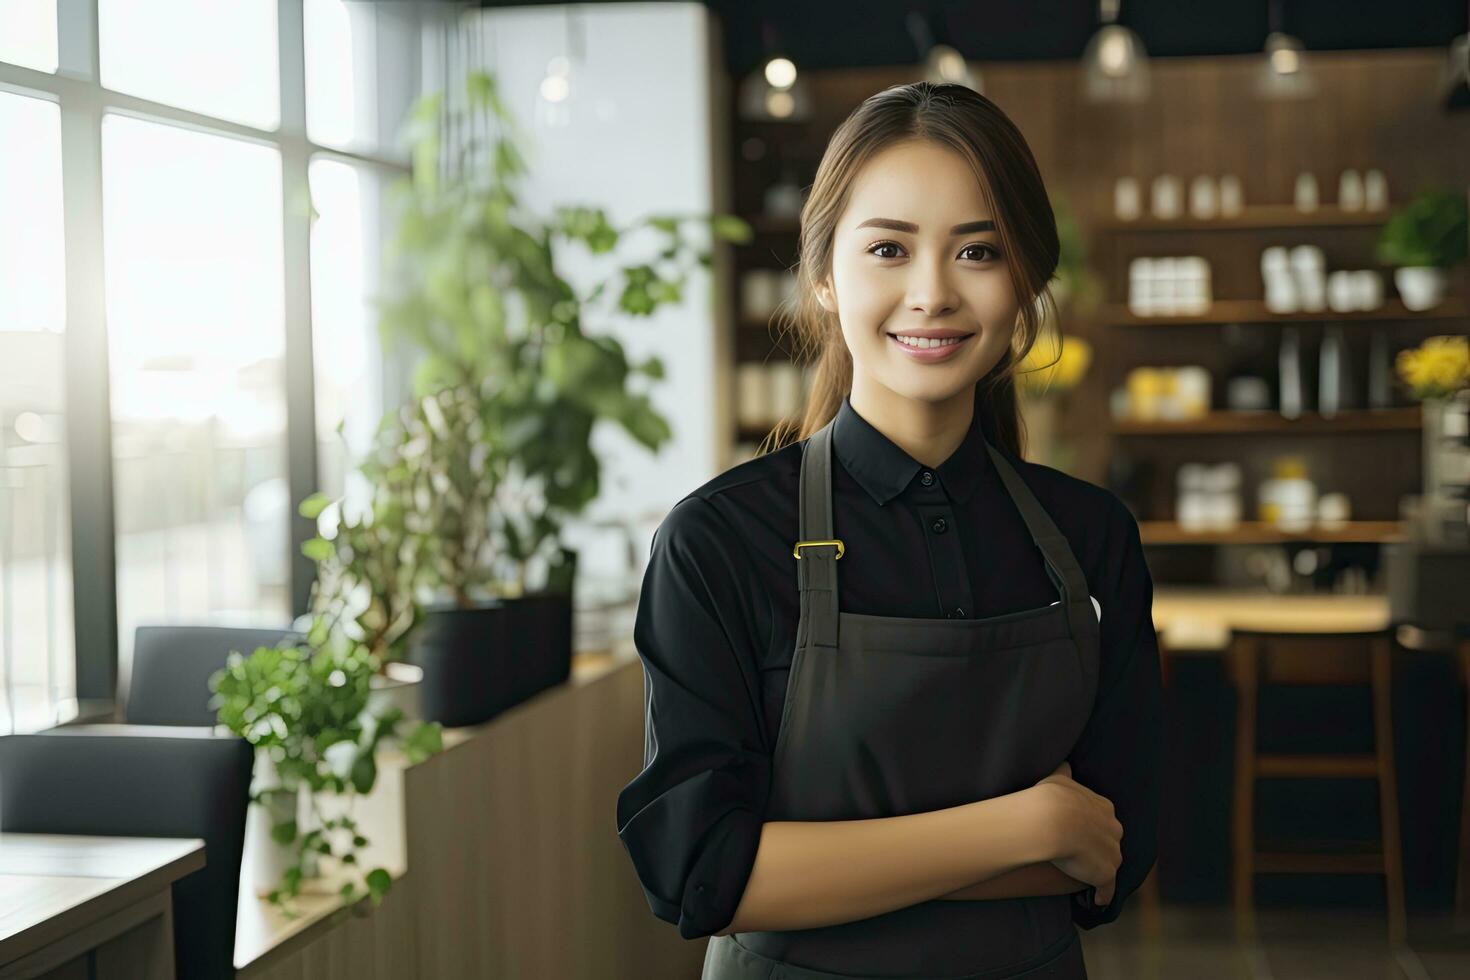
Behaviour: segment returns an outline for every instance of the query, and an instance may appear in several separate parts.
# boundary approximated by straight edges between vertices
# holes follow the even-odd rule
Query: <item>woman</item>
[[[1058,235],[1043,183],[1024,139],[996,105],[964,87],[913,83],[869,97],[832,136],[803,210],[796,326],[818,362],[798,441],[735,467],[681,499],[656,531],[634,628],[647,692],[645,767],[618,797],[618,827],[653,910],[688,938],[709,935],[704,978],[1086,977],[1077,929],[1112,921],[1154,862],[1160,752],[1160,681],[1149,577],[1133,516],[1109,491],[1022,459],[1013,374],[1039,331],[1058,257]]]

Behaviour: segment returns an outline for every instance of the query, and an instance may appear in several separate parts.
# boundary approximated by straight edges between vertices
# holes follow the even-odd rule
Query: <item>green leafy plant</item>
[[[1467,237],[1470,233],[1470,219],[1464,194],[1440,188],[1432,188],[1421,192],[1388,220],[1379,238],[1377,252],[1379,259],[1388,264],[1401,267],[1430,267],[1449,268],[1465,261],[1467,254]]]
[[[1060,254],[1053,284],[1053,292],[1058,305],[1070,307],[1084,314],[1095,309],[1101,299],[1101,281],[1088,265],[1086,240],[1067,199],[1059,193],[1053,195],[1052,204],[1059,237]]]
[[[293,848],[293,861],[268,898],[291,915],[289,900],[299,894],[307,863],[326,856],[357,872],[340,885],[340,895],[349,903],[366,894],[376,906],[391,885],[391,875],[384,868],[362,869],[357,853],[369,843],[351,814],[351,798],[371,791],[377,779],[377,751],[385,739],[396,736],[403,717],[398,709],[369,710],[370,681],[380,664],[365,644],[351,641],[319,617],[304,644],[257,648],[250,656],[232,653],[226,666],[212,676],[210,684],[220,723],[252,744],[274,767],[279,785],[252,792],[252,802],[265,803],[272,794],[306,791],[313,817],[312,826],[302,830],[293,818],[273,825],[270,832],[277,844]],[[423,722],[402,738],[402,749],[412,762],[442,749],[440,726]],[[346,813],[328,816],[320,806],[324,793],[343,798],[349,803]]]
[[[576,555],[560,545],[561,524],[584,509],[599,493],[600,465],[590,442],[597,421],[613,421],[640,444],[654,451],[670,437],[670,426],[652,405],[647,388],[664,375],[659,358],[632,361],[614,337],[583,332],[587,316],[647,316],[682,299],[690,276],[712,260],[695,236],[748,241],[750,228],[731,216],[656,215],[618,227],[597,207],[558,207],[548,219],[530,212],[519,201],[519,185],[527,171],[519,145],[524,138],[489,74],[475,71],[466,78],[464,109],[447,110],[442,93],[423,98],[412,114],[408,131],[414,163],[412,177],[394,188],[398,230],[389,250],[390,286],[381,304],[380,327],[386,341],[411,346],[420,357],[413,384],[419,412],[450,391],[445,426],[428,425],[429,451],[413,460],[432,483],[460,489],[431,501],[424,584],[467,606],[477,592],[515,596],[527,590],[528,568],[538,557],[547,563],[546,590],[569,592]],[[608,257],[628,241],[645,242],[645,253],[619,263],[582,296],[557,271],[558,250],[572,245]],[[444,153],[446,133],[469,134],[452,160]],[[473,490],[459,478],[478,471],[492,496]],[[488,512],[488,538],[479,542],[481,511]]]

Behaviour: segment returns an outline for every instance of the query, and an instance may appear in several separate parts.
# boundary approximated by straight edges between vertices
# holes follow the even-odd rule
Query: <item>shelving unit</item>
[[[1345,411],[1329,417],[1310,413],[1296,419],[1288,419],[1275,412],[1213,412],[1203,418],[1174,421],[1117,421],[1112,424],[1113,435],[1120,436],[1267,435],[1328,435],[1346,432],[1394,432],[1404,430],[1420,431],[1422,424],[1422,413],[1418,407]]]
[[[1322,206],[1312,211],[1302,211],[1291,205],[1252,205],[1246,207],[1237,215],[1204,219],[1184,216],[1170,220],[1143,215],[1133,221],[1111,220],[1100,228],[1108,232],[1149,232],[1235,230],[1290,230],[1303,227],[1332,228],[1381,226],[1393,209],[1376,211],[1346,210],[1333,206]]]
[[[1104,306],[1100,312],[1101,321],[1111,326],[1144,327],[1163,327],[1189,325],[1222,325],[1228,323],[1279,323],[1359,322],[1382,323],[1421,320],[1463,320],[1470,312],[1462,301],[1450,297],[1434,308],[1423,311],[1410,311],[1398,299],[1387,302],[1380,308],[1368,311],[1334,311],[1330,310],[1275,313],[1269,310],[1262,300],[1219,300],[1212,303],[1208,312],[1201,314],[1176,314],[1140,316],[1131,313],[1125,305]]]
[[[1188,530],[1171,521],[1139,521],[1140,538],[1145,545],[1198,545],[1221,544],[1257,545],[1293,542],[1330,543],[1384,543],[1402,540],[1405,530],[1401,521],[1357,521],[1331,527],[1316,527],[1302,532],[1286,532],[1264,522],[1242,522],[1231,530],[1217,531]]]
[[[1419,491],[1422,418],[1418,405],[1404,403],[1388,408],[1343,410],[1327,418],[1312,411],[1294,420],[1273,411],[1245,412],[1218,410],[1191,420],[1105,420],[1091,427],[1110,442],[1108,461],[1125,460],[1137,474],[1131,487],[1145,545],[1239,545],[1307,541],[1323,543],[1382,543],[1400,538],[1404,530],[1396,518],[1401,497]],[[1242,367],[1277,384],[1275,351],[1280,326],[1301,326],[1307,405],[1314,406],[1315,344],[1327,325],[1343,323],[1358,394],[1364,393],[1369,334],[1383,334],[1391,350],[1408,346],[1433,333],[1463,332],[1470,317],[1465,297],[1452,295],[1430,311],[1411,311],[1392,295],[1372,311],[1272,313],[1261,299],[1230,298],[1260,291],[1259,254],[1265,246],[1315,241],[1327,251],[1329,268],[1378,268],[1372,244],[1390,212],[1345,211],[1329,206],[1303,213],[1290,205],[1256,205],[1231,218],[1104,220],[1096,224],[1099,266],[1114,297],[1126,295],[1128,262],[1135,256],[1195,254],[1208,258],[1217,299],[1202,314],[1137,316],[1123,303],[1103,304],[1092,319],[1104,334],[1103,384],[1118,387],[1133,367],[1200,364],[1210,372],[1217,406],[1228,372]],[[1242,503],[1247,515],[1254,515],[1258,482],[1269,475],[1271,458],[1286,454],[1304,457],[1322,492],[1347,492],[1355,514],[1371,519],[1300,534],[1284,534],[1268,523],[1247,522],[1225,532],[1185,530],[1173,521],[1177,467],[1187,462],[1236,462],[1243,470]],[[1228,325],[1239,325],[1241,348],[1226,348],[1213,333]]]

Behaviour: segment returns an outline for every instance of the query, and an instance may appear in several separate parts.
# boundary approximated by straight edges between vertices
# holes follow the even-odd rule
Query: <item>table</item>
[[[125,838],[0,832],[0,980],[95,978],[99,980],[174,980],[171,885],[205,865],[203,840],[194,839]]]

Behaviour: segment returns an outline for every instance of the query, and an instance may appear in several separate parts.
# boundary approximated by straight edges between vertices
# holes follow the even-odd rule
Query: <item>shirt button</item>
[[[700,894],[704,894],[707,890],[707,886],[702,883],[697,884],[695,889],[696,893]]]
[[[965,616],[965,612],[962,607],[956,607],[952,613],[952,618],[962,618]]]
[[[934,477],[932,473],[928,471],[924,471],[921,475],[921,484],[926,487],[931,486],[934,482]]]
[[[945,518],[940,517],[940,518],[935,519],[931,525],[931,528],[934,533],[944,533],[947,528],[947,522]]]

